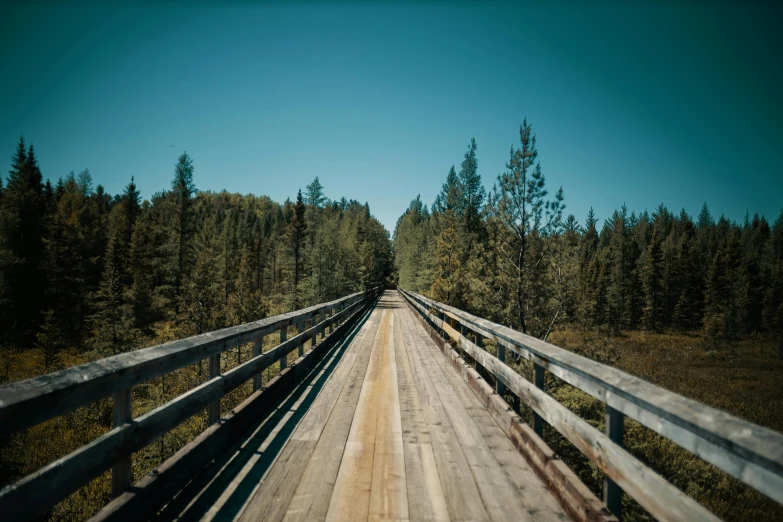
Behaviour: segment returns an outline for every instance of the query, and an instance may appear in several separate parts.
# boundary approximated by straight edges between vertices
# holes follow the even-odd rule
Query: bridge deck
[[[372,312],[357,324],[346,340],[328,353],[305,380],[241,442],[194,481],[157,516],[162,520],[516,520],[568,520],[561,506],[449,364],[396,292],[386,292]]]

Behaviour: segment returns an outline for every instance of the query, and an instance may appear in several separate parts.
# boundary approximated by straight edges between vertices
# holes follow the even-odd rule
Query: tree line
[[[395,264],[400,285],[545,340],[558,324],[614,332],[633,329],[703,331],[715,345],[756,334],[774,336],[783,356],[783,210],[772,225],[763,216],[747,215],[742,223],[733,222],[721,215],[716,221],[705,203],[695,221],[684,209],[676,214],[661,204],[652,212],[634,213],[623,206],[606,219],[601,227],[592,207],[581,224],[574,215],[566,215],[562,187],[550,195],[538,158],[535,135],[526,119],[520,128],[520,144],[511,148],[506,168],[487,194],[478,175],[477,143],[472,139],[458,172],[453,166],[429,210],[418,196],[398,220],[394,236]]]
[[[109,195],[100,184],[95,188],[89,170],[63,177],[54,184],[44,180],[33,147],[20,138],[6,183],[0,175],[0,344],[15,349],[39,348],[44,351],[46,370],[56,369],[61,349],[96,350],[101,354],[121,353],[143,345],[155,337],[155,331],[165,326],[180,338],[323,302],[382,283],[392,268],[391,245],[388,232],[371,214],[369,206],[350,199],[329,200],[317,176],[295,199],[279,204],[264,196],[199,191],[194,184],[194,161],[184,152],[175,165],[171,187],[143,200],[132,177],[121,194]]]

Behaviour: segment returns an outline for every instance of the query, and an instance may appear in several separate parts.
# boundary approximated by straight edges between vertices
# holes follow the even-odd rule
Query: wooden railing
[[[495,378],[500,393],[504,387],[534,411],[534,429],[540,437],[544,422],[548,423],[590,459],[605,474],[604,503],[619,518],[621,493],[625,491],[652,515],[661,520],[718,520],[715,516],[622,448],[623,418],[628,416],[778,502],[783,504],[783,435],[669,391],[614,368],[601,364],[548,343],[412,292],[398,289],[408,302],[436,332],[455,341],[466,353]],[[546,393],[544,386],[545,370],[606,404],[606,428],[603,434]],[[506,350],[533,362],[532,380],[527,379],[505,364]],[[490,339],[497,344],[497,357],[483,349],[482,339]]]
[[[114,399],[113,430],[0,491],[0,518],[5,521],[31,519],[44,514],[60,501],[110,468],[112,472],[112,496],[125,496],[119,504],[123,505],[139,496],[137,492],[127,493],[131,480],[131,456],[200,411],[208,408],[208,418],[214,429],[208,433],[215,440],[197,440],[192,444],[201,446],[200,452],[194,451],[182,469],[192,469],[195,464],[208,462],[222,444],[215,444],[219,434],[223,443],[229,442],[220,428],[220,398],[253,378],[255,394],[261,395],[261,371],[279,361],[282,377],[285,373],[287,355],[296,349],[301,360],[341,335],[341,325],[358,314],[379,293],[377,288],[304,309],[233,327],[114,356],[0,387],[0,437],[5,437],[111,395]],[[134,386],[205,359],[209,359],[209,379],[167,403],[135,419],[131,415],[131,391]],[[225,351],[253,341],[253,357],[224,373],[220,374],[220,354]],[[280,344],[262,354],[263,336],[280,331]],[[291,325],[298,325],[298,334],[288,340],[287,331]],[[304,355],[304,344],[310,339],[314,348]],[[113,518],[119,510],[111,509],[102,518]],[[137,518],[126,512],[124,518]],[[322,340],[316,347],[319,333]],[[311,326],[305,330],[305,321]]]

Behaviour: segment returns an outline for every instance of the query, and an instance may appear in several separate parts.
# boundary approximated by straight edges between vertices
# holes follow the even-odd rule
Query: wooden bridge
[[[32,520],[110,468],[114,498],[93,520],[543,520],[617,521],[622,490],[660,520],[714,520],[715,516],[622,449],[623,419],[627,415],[777,501],[783,503],[783,436],[660,388],[622,372],[411,292],[390,290],[364,292],[288,314],[104,359],[0,388],[0,436],[6,436],[109,396],[114,396],[114,428],[96,440],[0,491],[0,520]],[[132,387],[202,360],[209,360],[209,380],[141,417],[131,418]],[[132,484],[131,456],[206,407],[211,426],[151,473]],[[540,438],[544,423],[548,423],[595,463],[606,476],[602,500],[594,496]],[[546,371],[606,403],[606,433],[600,432],[545,393],[544,376]],[[253,358],[220,374],[220,353],[250,341],[254,346]],[[246,400],[221,416],[220,398],[251,379],[255,390]],[[512,353],[534,363],[530,381],[504,363]],[[529,426],[503,398],[504,394],[532,408],[535,414]],[[279,363],[281,372],[264,384],[261,371]],[[263,352],[263,338],[280,333],[277,346]],[[447,338],[475,362],[464,362]]]

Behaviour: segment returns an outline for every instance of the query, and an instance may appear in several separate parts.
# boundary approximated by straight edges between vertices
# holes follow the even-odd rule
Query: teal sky
[[[217,3],[187,7],[184,2],[122,7],[83,3],[68,8],[54,3],[18,2],[2,6],[0,16],[0,156],[6,173],[20,133],[35,144],[44,176],[54,179],[85,168],[111,193],[118,193],[134,174],[144,197],[170,186],[174,163],[184,149],[194,158],[197,188],[268,195],[281,202],[319,175],[328,197],[364,200],[389,230],[417,193],[431,204],[452,163],[458,166],[472,136],[477,139],[480,172],[488,189],[504,166],[525,115],[538,135],[539,157],[550,188],[564,186],[567,208],[582,222],[590,205],[602,220],[624,203],[632,210],[652,209],[660,203],[696,214],[705,200],[714,212],[740,221],[747,210],[775,219],[783,207],[783,10],[780,3],[653,2],[642,8],[617,1],[602,3],[481,3],[291,4]]]

